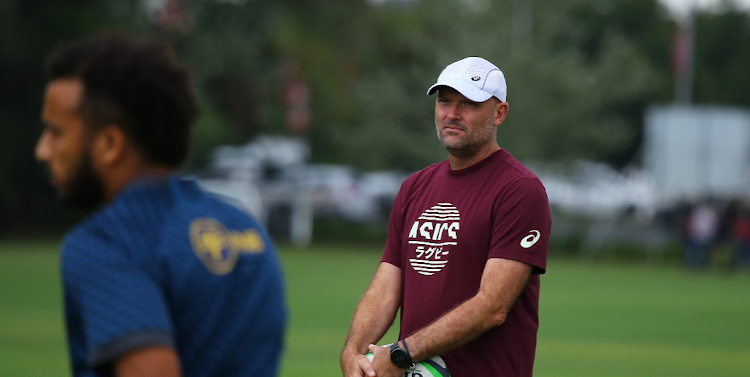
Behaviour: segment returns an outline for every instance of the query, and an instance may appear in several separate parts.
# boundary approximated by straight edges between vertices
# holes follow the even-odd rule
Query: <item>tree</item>
[[[347,160],[367,168],[397,167],[413,170],[445,158],[445,153],[434,139],[434,126],[431,119],[433,99],[424,97],[424,92],[446,65],[465,56],[478,55],[496,63],[505,73],[509,88],[510,115],[499,132],[500,144],[522,160],[599,159],[607,158],[633,145],[640,125],[640,115],[623,114],[624,110],[648,103],[663,82],[663,78],[638,43],[638,34],[625,27],[584,28],[579,25],[585,17],[597,13],[587,8],[592,3],[577,0],[540,4],[535,2],[532,10],[522,8],[522,2],[492,2],[480,8],[467,6],[467,1],[417,1],[409,7],[384,6],[374,9],[371,23],[360,24],[361,49],[357,50],[362,74],[355,91],[360,116],[356,123],[340,129],[339,138],[347,149]],[[595,37],[596,47],[586,48]],[[656,1],[649,1],[653,9],[657,9]],[[525,23],[532,25],[525,28],[516,26]]]
[[[194,171],[204,166],[213,148],[222,144],[242,144],[261,133],[296,134],[287,128],[284,88],[291,81],[309,87],[310,128],[302,135],[311,143],[314,162],[346,163],[362,169],[401,169],[410,172],[446,158],[446,153],[434,136],[433,100],[424,93],[447,64],[472,54],[484,57],[502,68],[508,80],[510,112],[498,135],[499,144],[524,161],[595,159],[622,167],[637,157],[644,108],[654,103],[672,102],[673,83],[669,55],[676,24],[657,0],[431,0],[396,1],[334,0],[324,3],[301,0],[258,1],[240,0],[166,0],[168,12],[143,8],[150,3],[140,0],[0,0],[0,181],[0,223],[44,224],[59,218],[45,174],[33,158],[33,148],[40,131],[38,117],[45,80],[42,70],[43,59],[56,44],[83,35],[112,29],[169,40],[192,71],[202,113],[195,130],[194,156],[188,168]],[[750,22],[747,14],[728,4],[722,11],[697,15],[695,102],[748,106],[750,77],[743,72],[750,63]]]
[[[695,72],[693,98],[696,103],[741,106],[746,108],[750,107],[750,93],[747,89],[750,85],[750,76],[747,72],[750,65],[750,30],[750,16],[747,12],[739,10],[735,4],[725,2],[722,8],[715,12],[707,12],[699,13],[696,18],[695,63]]]
[[[57,44],[82,34],[103,30],[124,30],[132,27],[129,9],[135,2],[83,0],[56,1],[52,0],[1,0],[0,5],[0,182],[0,231],[7,226],[37,226],[60,215],[52,210],[54,196],[43,171],[33,158],[34,145],[41,131],[39,116],[45,83],[43,64],[45,57]]]

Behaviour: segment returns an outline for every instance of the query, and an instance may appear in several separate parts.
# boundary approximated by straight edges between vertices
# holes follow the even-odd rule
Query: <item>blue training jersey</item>
[[[66,236],[61,254],[67,332],[73,375],[79,377],[109,375],[114,362],[129,352],[145,346],[160,345],[173,347],[179,355],[184,376],[272,376],[277,374],[287,316],[281,270],[273,244],[263,227],[248,214],[205,193],[192,181],[172,177],[168,180],[146,180],[130,185],[108,205],[93,215]]]

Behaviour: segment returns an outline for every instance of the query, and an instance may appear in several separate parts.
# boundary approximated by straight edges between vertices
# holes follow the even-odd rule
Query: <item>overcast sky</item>
[[[721,0],[658,0],[670,9],[677,14],[683,14],[688,11],[692,7],[705,8],[709,8],[718,4]],[[742,8],[750,10],[750,0],[732,0],[736,3],[739,4]]]

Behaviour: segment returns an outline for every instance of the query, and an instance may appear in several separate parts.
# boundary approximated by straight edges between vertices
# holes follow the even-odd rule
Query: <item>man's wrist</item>
[[[400,368],[405,369],[412,366],[413,362],[405,338],[393,344],[390,348],[390,357],[393,364]],[[400,341],[404,346],[403,349],[399,344]]]
[[[400,341],[405,351],[408,356],[410,363],[413,363],[413,358],[405,337]]]
[[[356,355],[362,354],[358,349],[356,346],[346,346],[342,351],[342,358],[346,358],[355,356]]]

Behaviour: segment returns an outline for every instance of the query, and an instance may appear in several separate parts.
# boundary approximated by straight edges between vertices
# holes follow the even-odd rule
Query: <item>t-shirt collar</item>
[[[453,178],[458,178],[467,176],[477,171],[481,170],[485,167],[489,165],[494,161],[498,159],[504,158],[508,153],[505,149],[501,148],[475,164],[467,168],[459,170],[454,170],[450,169],[450,165],[449,160],[446,160],[444,168],[447,172],[448,177]]]

